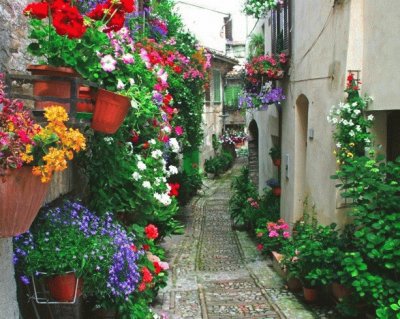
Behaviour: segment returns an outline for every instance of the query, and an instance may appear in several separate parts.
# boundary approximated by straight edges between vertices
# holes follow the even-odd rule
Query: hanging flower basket
[[[44,80],[35,80],[33,83],[33,95],[38,97],[45,96],[49,96],[59,98],[71,98],[71,83],[68,79],[64,81]],[[30,65],[26,68],[33,75],[48,76],[70,78],[77,78],[81,76],[73,69],[68,67],[55,67],[48,65]],[[65,107],[68,113],[70,108],[70,103],[64,103],[56,102],[49,100],[51,101],[35,101],[35,108],[38,110],[42,110],[46,107],[51,106],[56,104]]]
[[[62,302],[74,302],[82,293],[82,288],[83,282],[81,278],[77,278],[74,272],[70,272],[65,274],[52,276],[47,278],[46,281],[47,287],[49,291],[50,295],[55,301]]]
[[[119,128],[123,122],[125,118],[128,113],[130,105],[130,99],[126,97],[113,92],[108,91],[101,89],[99,89],[97,97],[93,117],[91,127],[95,130],[99,132],[110,134],[114,134]]]
[[[4,179],[0,181],[0,237],[10,237],[18,235],[27,231],[30,227],[39,210],[43,203],[49,187],[49,183],[42,183],[39,177],[32,175],[32,167],[24,166],[18,169],[7,170]]]

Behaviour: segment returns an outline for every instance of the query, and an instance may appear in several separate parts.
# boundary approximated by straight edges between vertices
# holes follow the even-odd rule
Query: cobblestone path
[[[269,261],[265,260],[256,250],[253,243],[244,232],[233,231],[228,210],[228,203],[230,196],[231,175],[239,173],[237,166],[222,179],[208,182],[202,195],[197,196],[185,210],[184,215],[186,230],[184,235],[174,236],[166,240],[165,245],[168,255],[171,269],[168,286],[159,293],[158,303],[153,308],[159,314],[165,314],[171,319],[202,319],[249,318],[255,319],[290,318],[296,319],[305,318],[325,318],[316,315],[305,309],[303,305],[290,293],[285,288],[282,279],[274,272]]]

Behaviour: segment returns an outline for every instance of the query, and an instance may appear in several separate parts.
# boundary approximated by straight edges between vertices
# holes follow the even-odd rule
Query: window
[[[279,53],[283,52],[289,55],[290,53],[290,9],[289,11],[290,5],[289,0],[285,0],[284,4],[280,6],[277,10],[272,10],[272,53]]]
[[[224,107],[226,107],[228,109],[237,109],[238,107],[238,97],[241,90],[241,86],[239,85],[230,85],[226,87],[224,91]]]
[[[225,35],[226,40],[231,41],[233,40],[232,33],[232,19],[229,15],[229,17],[224,17]]]
[[[214,92],[213,101],[215,103],[221,103],[221,75],[220,71],[216,70],[213,70],[213,94]]]

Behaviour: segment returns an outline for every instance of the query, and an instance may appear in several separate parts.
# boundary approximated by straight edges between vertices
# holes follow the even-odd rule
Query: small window
[[[241,86],[239,85],[228,85],[224,90],[224,107],[225,107],[229,110],[234,110],[238,108],[238,98],[241,91]]]
[[[213,99],[214,103],[221,103],[221,75],[220,71],[216,70],[213,70],[213,91],[214,95]]]
[[[232,19],[229,15],[229,17],[224,17],[225,35],[226,40],[231,41],[233,40],[232,31]]]
[[[274,54],[285,52],[288,56],[290,53],[290,12],[289,8],[290,8],[289,0],[285,0],[284,4],[280,5],[278,9],[272,11],[272,50]]]

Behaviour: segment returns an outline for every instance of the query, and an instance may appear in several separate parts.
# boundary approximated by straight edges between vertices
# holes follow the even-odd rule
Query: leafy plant
[[[276,159],[280,159],[281,157],[281,150],[279,146],[273,146],[272,148],[271,146],[269,153],[270,157],[274,160]]]

